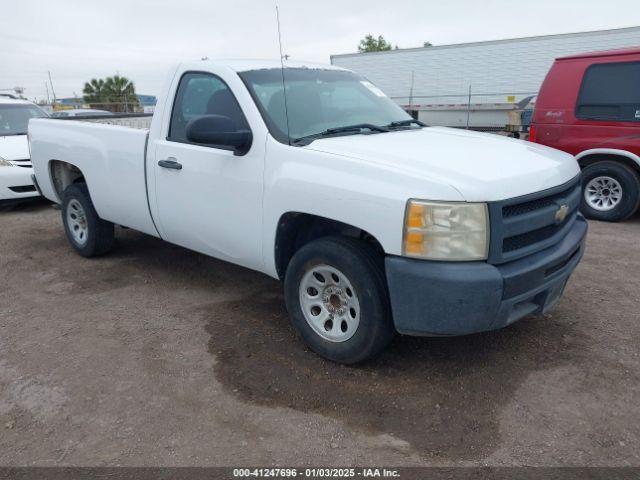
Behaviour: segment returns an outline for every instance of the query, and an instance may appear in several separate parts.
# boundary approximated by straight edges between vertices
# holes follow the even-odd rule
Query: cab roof
[[[584,58],[603,57],[615,56],[628,55],[640,54],[640,46],[636,47],[632,47],[628,48],[611,50],[601,51],[589,52],[568,56],[560,57],[556,60],[567,60]]]

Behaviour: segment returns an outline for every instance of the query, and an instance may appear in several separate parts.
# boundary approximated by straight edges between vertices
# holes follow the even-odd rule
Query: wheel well
[[[579,159],[578,162],[581,169],[583,169],[588,166],[594,163],[602,161],[611,161],[620,163],[627,166],[637,173],[640,173],[640,165],[630,158],[623,155],[609,154],[590,154],[592,155],[587,155]]]
[[[65,189],[70,185],[74,183],[85,182],[84,176],[81,170],[75,166],[67,162],[58,160],[52,160],[50,163],[50,174],[54,188],[59,199],[62,199],[62,195]]]
[[[306,244],[321,237],[337,235],[358,238],[370,244],[380,253],[384,254],[384,249],[376,238],[364,230],[342,222],[319,216],[296,212],[287,212],[280,218],[277,229],[275,245],[275,257],[276,267],[279,278],[283,279],[289,262],[297,250]]]

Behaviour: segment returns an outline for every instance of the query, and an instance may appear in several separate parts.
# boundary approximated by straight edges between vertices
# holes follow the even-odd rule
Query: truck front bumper
[[[461,335],[497,329],[508,325],[526,316],[544,313],[554,306],[562,294],[566,282],[584,254],[587,221],[579,214],[572,228],[562,241],[552,247],[521,259],[500,265],[493,265],[482,262],[439,262],[419,260],[393,256],[385,257],[386,273],[395,327],[402,334],[428,336]]]

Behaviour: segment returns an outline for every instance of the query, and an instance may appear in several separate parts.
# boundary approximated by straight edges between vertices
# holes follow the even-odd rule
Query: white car
[[[61,204],[62,220],[70,244],[79,254],[87,257],[106,253],[114,244],[114,224],[126,226],[196,251],[283,279],[285,299],[291,320],[311,349],[332,361],[352,363],[367,359],[385,347],[397,332],[413,335],[460,335],[504,327],[524,317],[545,312],[555,305],[583,254],[587,223],[578,211],[580,200],[580,167],[571,155],[546,147],[495,135],[422,125],[407,114],[374,85],[353,72],[331,66],[291,63],[282,72],[279,62],[230,61],[183,64],[170,71],[149,130],[84,121],[33,120],[29,127],[32,157],[38,185],[46,198]]]
[[[0,96],[0,206],[27,198],[39,196],[31,177],[33,173],[27,136],[28,121],[33,118],[47,117],[46,113],[38,106],[28,101]]]

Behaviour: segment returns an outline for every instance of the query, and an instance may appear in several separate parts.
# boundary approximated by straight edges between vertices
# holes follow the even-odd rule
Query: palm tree
[[[99,108],[117,112],[133,112],[139,103],[135,91],[135,87],[134,83],[125,77],[117,75],[104,79],[92,79],[84,85],[83,92],[84,101],[89,104],[94,108]]]
[[[97,79],[93,78],[88,82],[85,83],[83,90],[83,97],[84,101],[92,106],[97,106],[105,101],[104,97],[105,91],[105,81],[102,79]]]
[[[116,108],[112,109],[117,112],[126,112],[133,111],[135,106],[139,103],[135,91],[135,87],[134,83],[125,77],[116,75],[112,77],[108,77],[105,81],[104,88],[107,99]]]

